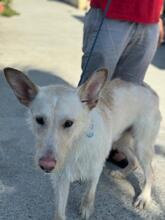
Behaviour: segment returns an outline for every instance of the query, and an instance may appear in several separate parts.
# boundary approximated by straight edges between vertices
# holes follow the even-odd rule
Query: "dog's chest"
[[[80,179],[84,180],[89,179],[90,179],[90,177],[94,175],[102,169],[106,157],[107,157],[111,147],[111,133],[108,129],[104,127],[104,124],[100,123],[100,127],[95,128],[95,124],[89,129],[83,138],[79,140],[79,143],[76,143],[75,149],[76,149],[71,155],[67,165],[66,168],[70,180],[73,181]]]

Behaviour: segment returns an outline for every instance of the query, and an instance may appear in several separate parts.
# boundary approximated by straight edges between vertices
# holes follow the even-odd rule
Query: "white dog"
[[[78,88],[74,88],[70,86],[58,85],[54,85],[42,87],[37,86],[28,79],[28,77],[19,71],[11,68],[6,68],[4,71],[7,80],[20,102],[29,108],[29,121],[36,137],[37,152],[36,157],[37,164],[46,172],[50,172],[51,179],[56,193],[57,201],[56,220],[65,220],[65,210],[68,197],[70,182],[81,179],[87,181],[88,185],[81,204],[81,212],[82,218],[88,219],[93,212],[96,188],[106,159],[111,149],[114,142],[121,151],[125,153],[129,161],[129,166],[122,172],[113,172],[113,176],[125,176],[136,167],[136,160],[138,160],[144,172],[145,182],[141,193],[135,201],[134,206],[142,209],[151,201],[151,188],[153,180],[153,176],[151,163],[154,151],[154,144],[159,129],[161,118],[158,105],[158,98],[154,91],[146,85],[139,86],[129,82],[125,82],[119,79],[107,81],[107,77],[108,73],[106,69],[100,69],[95,72],[85,84]]]

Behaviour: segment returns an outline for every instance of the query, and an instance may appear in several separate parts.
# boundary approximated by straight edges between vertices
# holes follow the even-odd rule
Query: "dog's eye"
[[[37,116],[35,119],[37,123],[38,124],[43,126],[44,124],[45,126],[45,119],[41,116]]]
[[[72,126],[73,125],[73,121],[69,120],[66,120],[64,124],[63,125],[64,128],[68,128]]]

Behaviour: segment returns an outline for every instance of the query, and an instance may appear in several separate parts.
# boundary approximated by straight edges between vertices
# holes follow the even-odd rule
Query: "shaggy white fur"
[[[35,85],[22,73],[16,70],[9,68],[5,68],[5,74],[6,78],[20,102],[29,107],[29,116],[28,120],[36,137],[36,144],[37,148],[36,155],[36,161],[44,171],[50,171],[51,180],[54,187],[57,200],[56,207],[56,220],[66,220],[65,211],[68,197],[70,182],[81,179],[87,181],[87,189],[81,203],[81,212],[82,218],[87,219],[91,216],[94,206],[95,194],[100,175],[102,171],[106,157],[107,157],[112,147],[118,148],[125,153],[130,163],[122,172],[113,172],[112,175],[119,178],[124,177],[130,173],[137,165],[136,161],[138,160],[144,172],[145,182],[141,193],[134,202],[135,207],[142,209],[151,201],[151,189],[153,180],[152,165],[152,158],[154,154],[154,144],[159,129],[161,118],[157,95],[146,85],[140,86],[118,79],[111,81],[106,81],[108,73],[106,69],[101,69],[95,72],[89,80],[79,88],[74,88],[67,86],[59,85],[40,87]]]

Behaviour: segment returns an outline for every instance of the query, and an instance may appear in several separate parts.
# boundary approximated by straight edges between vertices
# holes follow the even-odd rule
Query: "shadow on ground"
[[[152,62],[152,64],[161,69],[165,69],[165,45],[164,44],[162,45],[158,48],[154,58]]]
[[[48,176],[34,166],[34,153],[35,155],[34,139],[32,134],[27,127],[25,119],[26,108],[19,104],[19,103],[7,85],[1,73],[0,76],[0,101],[1,105],[0,112],[0,182],[0,215],[2,220],[53,220],[54,201],[53,191]],[[118,220],[122,219],[133,220],[152,219],[149,218],[152,211],[147,212],[141,216],[141,214],[131,207],[134,194],[134,186],[136,189],[136,195],[140,190],[138,178],[134,175],[127,180],[117,181],[107,177],[103,172],[99,183],[96,198],[96,208],[91,220],[101,219],[108,220]],[[77,182],[72,184],[67,211],[68,220],[76,220],[80,219],[78,213],[80,202],[84,188],[84,184]],[[62,83],[67,83],[52,73],[41,70],[29,69],[27,72],[29,77],[36,83],[42,86],[43,85]],[[157,217],[153,212],[152,218],[157,219]],[[159,217],[159,220],[164,218]],[[107,169],[111,169],[109,166]]]
[[[79,21],[84,23],[84,16],[80,16],[74,15],[72,16]]]
[[[165,157],[165,146],[160,145],[156,145],[155,148],[155,152],[157,155]]]
[[[59,2],[59,3],[68,5],[74,7],[73,5],[72,5],[68,2],[64,0],[63,1],[59,0],[47,0],[53,2],[54,1],[55,2]]]

